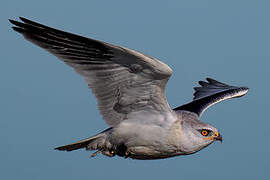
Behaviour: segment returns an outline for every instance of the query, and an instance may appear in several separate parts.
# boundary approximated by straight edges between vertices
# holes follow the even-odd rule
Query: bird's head
[[[215,141],[219,141],[222,142],[222,137],[221,135],[216,128],[209,124],[199,121],[197,117],[195,116],[193,117],[189,115],[188,119],[183,118],[182,125],[182,139],[181,141],[183,142],[181,147],[183,148],[183,151],[189,154],[194,153],[200,150],[209,145]]]

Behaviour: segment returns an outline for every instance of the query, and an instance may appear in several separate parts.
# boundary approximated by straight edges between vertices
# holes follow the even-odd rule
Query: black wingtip
[[[10,20],[10,22],[14,25],[18,26],[19,27],[23,27],[25,24],[21,22],[13,20]]]
[[[247,93],[250,89],[251,88],[245,87],[241,87],[239,88],[243,91],[247,91]]]
[[[11,19],[8,19],[8,20],[11,24],[16,25],[16,23],[19,22]]]
[[[208,85],[208,83],[204,81],[198,81],[198,84],[202,86],[203,86],[203,87]]]
[[[24,33],[26,31],[22,28],[16,27],[12,27],[13,30],[19,33]]]
[[[7,20],[11,23],[11,24],[16,25],[12,27],[13,30],[17,32],[22,33],[25,31],[23,30],[25,29],[21,28],[23,24],[23,23],[10,19]]]
[[[15,24],[13,25],[20,26],[25,24],[23,23],[28,24],[33,24],[34,22],[27,19],[23,17],[19,17],[19,18],[22,22],[17,21],[12,19],[8,19],[10,23]]]
[[[20,16],[19,19],[25,23],[29,24],[33,24],[34,22],[26,18]]]
[[[27,20],[27,19],[21,16],[19,16],[19,19],[23,20],[21,21]]]
[[[20,18],[22,22],[10,19],[9,20],[10,23],[14,25],[16,25],[12,27],[14,31],[21,33],[27,33],[29,31],[34,31],[38,29],[40,27],[37,27],[31,24],[35,23],[22,17],[18,17]]]
[[[222,83],[212,78],[207,77],[206,80],[208,82],[211,84],[225,84],[223,83]]]
[[[217,81],[211,78],[207,77],[206,79],[208,82],[215,81]]]

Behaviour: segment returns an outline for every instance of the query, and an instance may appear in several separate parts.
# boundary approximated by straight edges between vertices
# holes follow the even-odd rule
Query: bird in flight
[[[165,89],[167,82],[172,74],[171,68],[167,65],[156,59],[133,50],[77,35],[52,28],[30,20],[20,17],[21,22],[13,20],[8,20],[14,25],[13,29],[17,32],[23,35],[25,39],[41,47],[56,56],[65,63],[73,68],[76,72],[82,76],[97,99],[98,103],[98,108],[103,118],[110,127],[107,129],[93,136],[68,145],[58,147],[54,148],[61,151],[71,151],[83,148],[87,150],[96,150],[91,156],[92,157],[99,153],[111,157],[117,155],[121,157],[146,160],[166,158],[181,155],[186,155],[195,153],[209,145],[215,141],[222,141],[222,137],[216,128],[209,124],[199,120],[203,112],[212,105],[224,100],[243,96],[248,92],[249,88],[233,86],[208,78],[204,81],[199,81],[200,86],[194,88],[195,91],[193,101],[176,108],[171,109],[166,99],[165,93]]]

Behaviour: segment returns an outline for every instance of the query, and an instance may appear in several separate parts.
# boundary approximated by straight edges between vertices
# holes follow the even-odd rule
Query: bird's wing
[[[176,108],[173,110],[185,110],[190,111],[195,113],[199,116],[201,116],[204,111],[211,106],[217,103],[227,99],[235,98],[243,96],[247,93],[249,89],[246,87],[238,87],[229,85],[222,83],[210,78],[206,78],[207,82],[201,81],[199,81],[200,87],[195,87],[194,90],[195,90],[194,94],[193,101],[189,103]]]
[[[83,76],[92,91],[98,100],[98,107],[104,119],[109,125],[114,126],[125,119],[129,113],[134,112],[146,111],[151,113],[166,112],[172,112],[167,102],[165,95],[165,86],[173,71],[167,65],[153,58],[140,53],[133,50],[88,38],[55,29],[20,17],[22,22],[11,20],[9,21],[15,25],[14,30],[22,34],[28,40],[45,49],[56,56],[74,69],[78,73]]]

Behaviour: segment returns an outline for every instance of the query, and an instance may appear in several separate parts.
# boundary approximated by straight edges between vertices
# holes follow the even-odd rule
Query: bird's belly
[[[144,160],[162,159],[171,157],[183,154],[183,153],[175,151],[161,151],[150,148],[149,147],[137,146],[138,147],[134,147],[128,148],[128,156],[126,157],[129,157],[133,159]]]
[[[125,146],[125,152],[119,151],[120,157],[121,155],[135,159],[157,159],[166,158],[178,155],[182,155],[180,151],[168,141],[168,129],[165,127],[157,126],[150,124],[151,125],[143,124],[135,124],[126,123],[114,129],[115,130],[112,137],[111,141],[114,146],[119,147]]]

